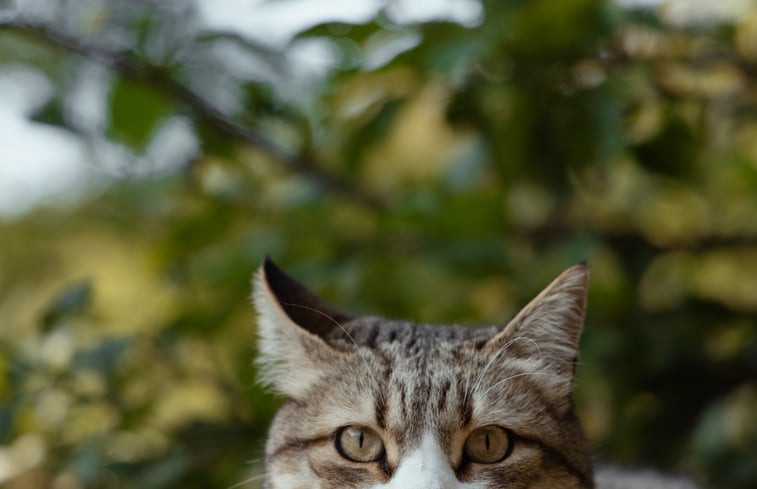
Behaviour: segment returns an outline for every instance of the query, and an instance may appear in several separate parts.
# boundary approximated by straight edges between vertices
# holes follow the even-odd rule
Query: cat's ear
[[[253,299],[259,316],[258,324],[259,344],[258,364],[261,368],[261,382],[286,396],[295,399],[302,396],[324,373],[319,363],[341,354],[328,344],[325,338],[333,329],[352,318],[333,309],[311,291],[277,267],[267,256],[254,279]]]
[[[576,363],[579,341],[584,319],[589,272],[587,264],[579,264],[568,269],[561,274],[516,315],[503,329],[488,341],[484,348],[490,354],[499,354],[505,350],[508,358],[522,358],[531,364],[534,370],[538,370],[563,381],[557,383],[568,388],[556,387],[556,394],[570,394],[572,390],[572,381]]]

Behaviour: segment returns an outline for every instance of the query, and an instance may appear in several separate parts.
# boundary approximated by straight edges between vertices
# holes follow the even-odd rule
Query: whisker
[[[266,474],[260,474],[251,477],[226,488],[229,489],[234,489],[240,487],[249,483],[258,481],[264,478]]]
[[[507,377],[499,381],[491,386],[482,393],[480,397],[485,397],[491,390],[496,388],[505,382],[516,378],[534,375],[538,375],[554,377],[558,378],[562,380],[563,378],[562,376],[549,372],[524,372],[526,373],[515,374]]]
[[[366,358],[361,353],[361,349],[347,329],[339,322],[334,318],[328,314],[315,308],[301,304],[291,303],[283,303],[282,305],[302,308],[320,315],[326,318],[343,331],[355,347],[357,355],[361,358],[367,370],[371,375],[376,386],[381,384],[377,380],[374,369],[371,368]],[[379,388],[378,393],[382,402],[385,402],[383,393]]]
[[[471,389],[471,393],[476,391],[479,387],[485,375],[498,357],[512,345],[518,341],[527,341],[533,344],[536,348],[538,352],[538,360],[541,361],[542,357],[542,352],[537,342],[530,338],[525,336],[519,336],[509,340],[491,357],[478,377],[473,389]]]

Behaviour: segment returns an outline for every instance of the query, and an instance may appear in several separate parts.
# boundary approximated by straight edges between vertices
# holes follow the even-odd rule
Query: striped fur
[[[594,488],[594,477],[582,429],[573,412],[572,395],[577,348],[584,315],[588,270],[583,264],[566,270],[504,327],[475,328],[423,325],[374,317],[354,318],[334,310],[266,259],[255,280],[254,302],[259,312],[261,382],[288,398],[273,421],[266,447],[265,489],[579,489]],[[482,464],[470,461],[462,449],[467,436],[477,428],[491,425],[504,427],[511,435],[512,452],[498,463]],[[338,452],[335,441],[340,429],[349,425],[368,426],[382,438],[386,454],[380,461],[365,463],[350,461]],[[604,486],[654,489],[658,485]]]

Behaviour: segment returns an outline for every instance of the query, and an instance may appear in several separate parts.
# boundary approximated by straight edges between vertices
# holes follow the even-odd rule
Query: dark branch
[[[201,96],[193,90],[173,77],[162,67],[140,58],[130,51],[113,49],[84,42],[76,37],[48,25],[25,21],[0,19],[0,29],[11,30],[41,39],[46,42],[94,61],[128,78],[149,84],[163,92],[181,104],[199,121],[230,137],[254,146],[269,157],[281,163],[286,170],[302,174],[326,191],[332,192],[366,207],[377,209],[385,208],[385,202],[371,192],[358,186],[354,182],[326,170],[312,156],[288,152],[261,134],[241,125],[209,103]]]

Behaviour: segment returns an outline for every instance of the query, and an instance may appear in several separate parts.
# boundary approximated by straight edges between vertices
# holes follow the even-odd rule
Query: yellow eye
[[[383,442],[377,433],[368,427],[356,425],[351,425],[342,429],[337,433],[336,440],[336,448],[342,456],[352,461],[365,463],[378,461],[384,456],[384,447]]]
[[[498,426],[492,425],[477,429],[470,433],[465,442],[464,451],[465,456],[470,460],[477,463],[486,464],[490,464],[502,461],[509,455],[512,450],[512,444],[510,436],[506,430]]]

